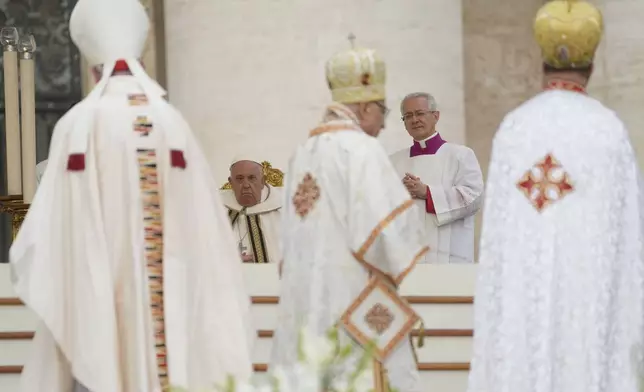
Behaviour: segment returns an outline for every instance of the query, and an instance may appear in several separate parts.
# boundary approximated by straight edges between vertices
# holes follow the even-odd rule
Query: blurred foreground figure
[[[403,312],[389,305],[400,299],[394,291],[415,265],[427,252],[418,211],[376,137],[382,128],[388,110],[385,105],[385,64],[374,50],[358,48],[336,54],[327,64],[327,80],[335,102],[327,107],[322,124],[310,132],[308,140],[299,147],[290,162],[285,190],[287,196],[282,211],[283,272],[279,308],[280,322],[275,335],[271,367],[290,367],[297,363],[299,330],[306,326],[315,334],[322,337],[351,309],[364,309],[360,301],[371,296],[360,294],[375,280],[391,288],[392,301],[374,305],[369,313],[360,319],[369,324],[366,329],[377,330],[379,336],[398,336],[391,344],[392,350],[382,362],[388,381],[400,392],[420,391],[419,376],[409,336],[410,328],[402,328]],[[382,391],[381,377],[374,381],[376,391]]]
[[[542,50],[544,65],[544,91],[506,116],[495,136],[487,185],[480,255],[479,277],[475,303],[475,338],[469,392],[639,392],[640,388],[644,310],[644,266],[642,254],[644,200],[641,193],[638,165],[625,127],[613,112],[585,93],[592,70],[592,61],[602,33],[602,14],[588,2],[560,1],[549,2],[539,11],[534,25],[536,38]]]
[[[163,99],[164,90],[148,77],[138,61],[147,35],[148,21],[144,9],[137,0],[80,0],[71,15],[70,30],[73,40],[92,65],[103,71],[94,90],[59,121],[54,132],[47,168],[34,201],[10,253],[16,292],[41,321],[34,341],[34,350],[22,377],[22,392],[159,392],[172,385],[199,391],[225,381],[228,372],[242,378],[251,375],[249,301],[244,291],[240,263],[231,229],[205,159],[183,117]]]

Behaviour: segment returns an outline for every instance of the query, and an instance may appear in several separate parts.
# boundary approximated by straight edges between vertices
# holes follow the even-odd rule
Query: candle
[[[6,168],[7,190],[8,195],[20,195],[22,191],[21,178],[21,160],[19,106],[19,91],[18,58],[17,54],[18,34],[17,29],[13,27],[4,27],[0,32],[0,40],[4,48],[3,58],[4,64],[5,119],[6,163]]]
[[[19,43],[20,59],[20,93],[22,136],[22,181],[23,187],[22,191],[24,203],[31,203],[36,189],[36,137],[35,114],[35,78],[33,54],[36,48],[36,44],[33,35],[29,35],[21,38]]]

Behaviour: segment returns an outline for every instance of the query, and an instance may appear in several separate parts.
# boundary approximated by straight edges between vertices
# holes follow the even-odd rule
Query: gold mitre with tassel
[[[326,64],[326,78],[332,94],[333,101],[345,104],[385,100],[385,86],[386,76],[385,63],[375,50],[363,48],[356,48],[353,43],[354,36],[350,34],[352,48],[334,55]]]
[[[592,63],[603,32],[603,20],[601,12],[594,6],[588,2],[575,0],[554,0],[543,6],[538,12],[534,24],[534,31],[536,40],[541,49],[544,63],[559,69],[571,69],[588,67]]]

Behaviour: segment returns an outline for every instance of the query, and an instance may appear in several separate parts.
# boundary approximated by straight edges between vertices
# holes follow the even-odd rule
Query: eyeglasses
[[[428,114],[433,113],[435,112],[433,111],[417,111],[415,112],[405,113],[401,118],[402,121],[409,121],[414,119],[415,118],[421,118]]]
[[[386,118],[390,111],[390,109],[388,108],[383,104],[377,101],[374,101],[374,102],[380,109],[383,115],[383,117],[384,115]]]

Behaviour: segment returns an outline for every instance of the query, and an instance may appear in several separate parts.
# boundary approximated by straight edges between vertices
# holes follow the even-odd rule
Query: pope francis
[[[260,160],[248,155],[239,155],[233,161],[230,167],[229,182],[232,188],[221,190],[221,198],[228,211],[228,216],[236,238],[236,244],[243,262],[248,263],[277,263],[281,260],[279,232],[279,225],[281,217],[282,197],[279,189],[267,183]]]

